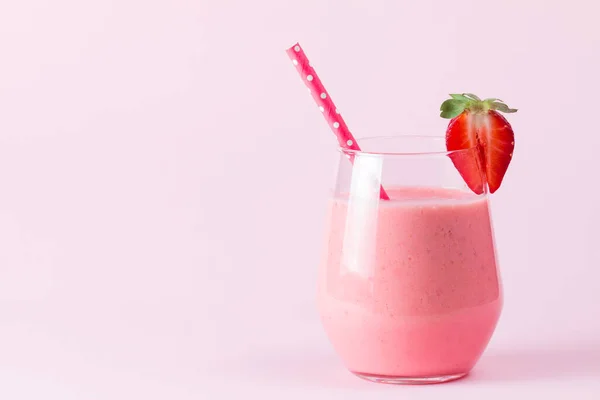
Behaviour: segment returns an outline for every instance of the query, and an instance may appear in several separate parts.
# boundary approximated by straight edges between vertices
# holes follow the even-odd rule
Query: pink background
[[[599,7],[594,0],[546,1],[411,1],[357,0],[255,1],[25,0],[0,2],[0,399],[235,399],[252,395],[267,399],[331,398],[336,393],[347,399],[396,399],[408,392],[411,399],[493,399],[518,394],[598,399],[600,395],[600,271],[598,189],[600,130],[597,123],[600,61]],[[392,387],[367,383],[350,376],[335,357],[319,325],[312,298],[327,196],[333,177],[335,141],[283,51],[297,40],[301,42],[356,136],[404,133],[444,133],[445,124],[436,111],[447,93],[464,91],[501,98],[521,111],[510,118],[518,136],[514,161],[492,205],[506,298],[504,314],[488,351],[470,379],[437,387]]]

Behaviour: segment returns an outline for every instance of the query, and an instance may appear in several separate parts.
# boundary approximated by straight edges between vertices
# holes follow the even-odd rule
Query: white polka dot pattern
[[[299,44],[297,43],[288,49],[287,53],[310,92],[319,109],[324,116],[336,136],[341,147],[359,151],[361,149],[356,142],[331,98],[319,78]],[[381,189],[381,198],[387,200],[390,198],[382,187]],[[345,155],[354,163],[354,153]]]

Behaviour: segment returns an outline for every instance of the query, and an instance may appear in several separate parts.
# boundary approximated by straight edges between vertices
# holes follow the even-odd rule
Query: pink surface
[[[496,399],[529,397],[595,399],[600,396],[600,265],[597,178],[600,137],[597,115],[600,28],[597,23],[600,5],[591,1],[409,1],[360,0],[252,1],[122,1],[29,0],[0,2],[0,294],[0,399],[235,399],[251,394],[264,399],[329,399],[341,394],[344,399]],[[335,356],[319,323],[314,300],[328,189],[333,182],[336,141],[302,88],[283,51],[297,39],[307,48],[356,137],[400,133],[439,133],[447,123],[438,117],[438,105],[450,93],[463,90],[505,100],[520,111],[510,118],[518,137],[513,161],[501,188],[491,202],[505,297],[504,311],[491,345],[469,379],[444,386],[399,388],[369,384],[349,375]]]
[[[356,197],[332,199],[325,237],[325,256],[319,272],[318,307],[325,330],[335,349],[349,370],[360,373],[392,377],[431,377],[464,374],[470,371],[486,347],[500,315],[502,299],[487,198],[456,190],[432,188],[388,188],[391,201],[375,203]]]

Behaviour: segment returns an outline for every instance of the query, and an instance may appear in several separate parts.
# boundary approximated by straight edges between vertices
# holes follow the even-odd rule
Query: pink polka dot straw
[[[351,133],[339,112],[315,71],[311,66],[304,52],[298,42],[286,51],[309,90],[320,111],[321,111],[330,127],[337,138],[341,148],[346,149],[360,151],[360,147]],[[381,185],[380,190],[380,198],[384,200],[389,200],[389,196]],[[349,153],[349,161],[354,162],[354,153]]]

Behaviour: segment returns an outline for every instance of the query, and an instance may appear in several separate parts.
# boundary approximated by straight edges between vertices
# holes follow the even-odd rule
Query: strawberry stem
[[[462,94],[450,94],[451,98],[444,101],[440,108],[440,116],[443,118],[451,119],[456,117],[466,111],[484,114],[492,110],[499,111],[505,113],[512,113],[517,112],[517,109],[513,109],[509,107],[502,100],[494,98],[489,98],[482,100],[476,95],[468,93],[464,93]]]

